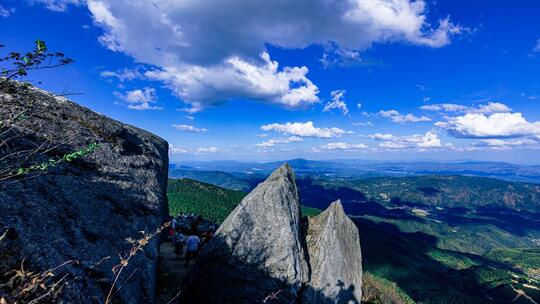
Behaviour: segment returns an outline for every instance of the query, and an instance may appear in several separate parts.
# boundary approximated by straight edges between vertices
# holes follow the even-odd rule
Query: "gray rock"
[[[289,166],[285,164],[274,172],[269,178],[259,185],[247,196],[241,202],[227,218],[203,252],[189,276],[183,289],[183,303],[261,303],[267,298],[275,297],[275,301],[282,303],[293,303],[298,297],[301,288],[308,279],[308,270],[301,238],[300,219],[300,208],[298,194],[294,179],[294,175]]]
[[[303,303],[360,303],[362,292],[362,261],[360,247],[360,241],[357,227],[346,215],[339,199],[319,215],[309,219],[308,230],[306,238],[311,270],[310,280],[304,293]]]
[[[300,219],[299,200],[293,172],[286,164],[276,170],[272,175],[249,194],[223,223],[212,240],[205,249],[187,279],[182,289],[182,303],[359,303],[361,298],[361,283],[362,274],[360,244],[357,227],[345,214],[339,201],[332,204],[328,209],[318,216],[309,220],[307,234],[305,230],[305,221]]]
[[[112,276],[111,268],[119,262],[118,255],[132,248],[125,238],[139,238],[139,231],[154,232],[163,222],[168,212],[166,192],[168,163],[168,144],[160,138],[150,133],[108,118],[67,100],[32,87],[25,89],[18,83],[0,90],[0,119],[4,120],[26,108],[31,109],[21,121],[16,124],[13,134],[18,135],[11,142],[12,147],[31,147],[49,142],[52,149],[35,161],[42,161],[81,149],[92,143],[98,143],[99,147],[93,153],[70,163],[64,163],[50,169],[44,174],[0,182],[0,234],[7,228],[13,228],[14,240],[4,242],[1,249],[11,252],[9,260],[2,263],[3,268],[17,266],[23,258],[28,268],[39,270],[49,269],[69,260],[76,260],[79,264],[71,264],[61,268],[59,272],[68,274],[68,285],[61,294],[66,303],[103,303],[111,284]],[[155,238],[129,264],[118,284],[119,289],[114,297],[115,303],[152,303],[154,299],[159,238]],[[0,150],[0,158],[9,152],[3,146]]]

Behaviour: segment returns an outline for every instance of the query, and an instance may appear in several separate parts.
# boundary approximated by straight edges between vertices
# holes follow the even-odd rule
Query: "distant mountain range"
[[[356,160],[340,160],[318,161],[302,159],[286,160],[294,168],[297,175],[322,175],[338,177],[350,177],[365,178],[381,176],[407,176],[430,175],[459,175],[495,178],[510,181],[540,183],[540,165],[529,166],[499,162],[475,162],[471,161],[461,162],[391,162]],[[170,165],[170,169],[184,169],[198,171],[221,171],[231,173],[237,176],[265,176],[286,161],[261,163],[233,161],[193,161]]]

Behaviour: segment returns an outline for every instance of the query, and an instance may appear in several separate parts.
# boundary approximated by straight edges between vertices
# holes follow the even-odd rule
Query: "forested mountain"
[[[224,220],[237,205],[247,194],[246,192],[227,189],[213,185],[186,178],[179,179],[169,179],[167,193],[169,201],[169,213],[174,216],[181,212],[193,212],[219,224]],[[304,215],[309,216],[317,214],[321,211],[314,208],[310,208],[302,206],[302,211]]]
[[[471,209],[482,207],[495,207],[529,211],[540,211],[540,185],[524,183],[510,182],[490,178],[474,177],[466,176],[428,175],[426,176],[402,177],[384,177],[353,180],[347,183],[353,188],[362,192],[367,198],[379,201],[389,201],[393,199],[398,199],[406,202],[426,205],[434,207],[461,207]]]
[[[236,176],[232,174],[220,171],[204,171],[182,168],[169,168],[169,178],[187,178],[219,186],[227,189],[236,190],[246,191],[250,190],[250,183],[246,180],[242,178]]]

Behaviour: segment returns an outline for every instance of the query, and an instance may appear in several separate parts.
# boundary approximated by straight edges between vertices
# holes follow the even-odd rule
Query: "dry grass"
[[[80,263],[75,260],[67,261],[53,268],[39,272],[34,272],[25,268],[25,260],[20,263],[19,269],[14,269],[3,274],[2,277],[7,278],[7,282],[0,285],[0,304],[26,304],[49,303],[56,302],[60,297],[63,290],[70,282],[69,278],[70,274],[62,270],[67,266]],[[111,270],[113,275],[113,279],[104,303],[110,304],[117,292],[123,287],[119,285],[119,280],[122,275],[130,264],[131,259],[141,252],[151,239],[157,236],[166,228],[170,226],[170,222],[167,222],[152,233],[140,232],[142,236],[137,239],[130,238],[126,239],[132,246],[128,252],[124,254],[119,254],[119,262]],[[127,283],[137,270],[136,268],[122,281]],[[0,236],[0,245],[5,238],[5,233]],[[96,265],[110,258],[106,257],[100,261]]]
[[[0,289],[9,290],[8,294],[0,298],[0,304],[15,304],[22,303],[33,304],[43,302],[54,302],[68,283],[68,274],[61,274],[61,270],[66,266],[72,264],[77,264],[78,262],[73,260],[65,262],[53,268],[40,272],[33,272],[26,269],[25,268],[23,259],[19,269],[13,270],[4,275],[10,279],[5,283],[0,285]]]

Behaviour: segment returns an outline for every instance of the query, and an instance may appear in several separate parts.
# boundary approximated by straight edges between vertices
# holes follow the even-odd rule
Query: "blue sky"
[[[71,66],[31,74],[28,79],[55,93],[69,93],[71,99],[98,112],[158,134],[171,144],[170,155],[172,161],[199,159],[276,160],[300,157],[315,159],[351,158],[385,160],[423,159],[450,160],[499,160],[520,163],[539,163],[540,131],[540,3],[534,1],[454,1],[360,0],[338,1],[299,0],[261,1],[199,1],[27,0],[0,0],[0,42],[8,47],[2,51],[30,49],[36,38],[45,40],[51,50],[64,52],[76,61]]]

